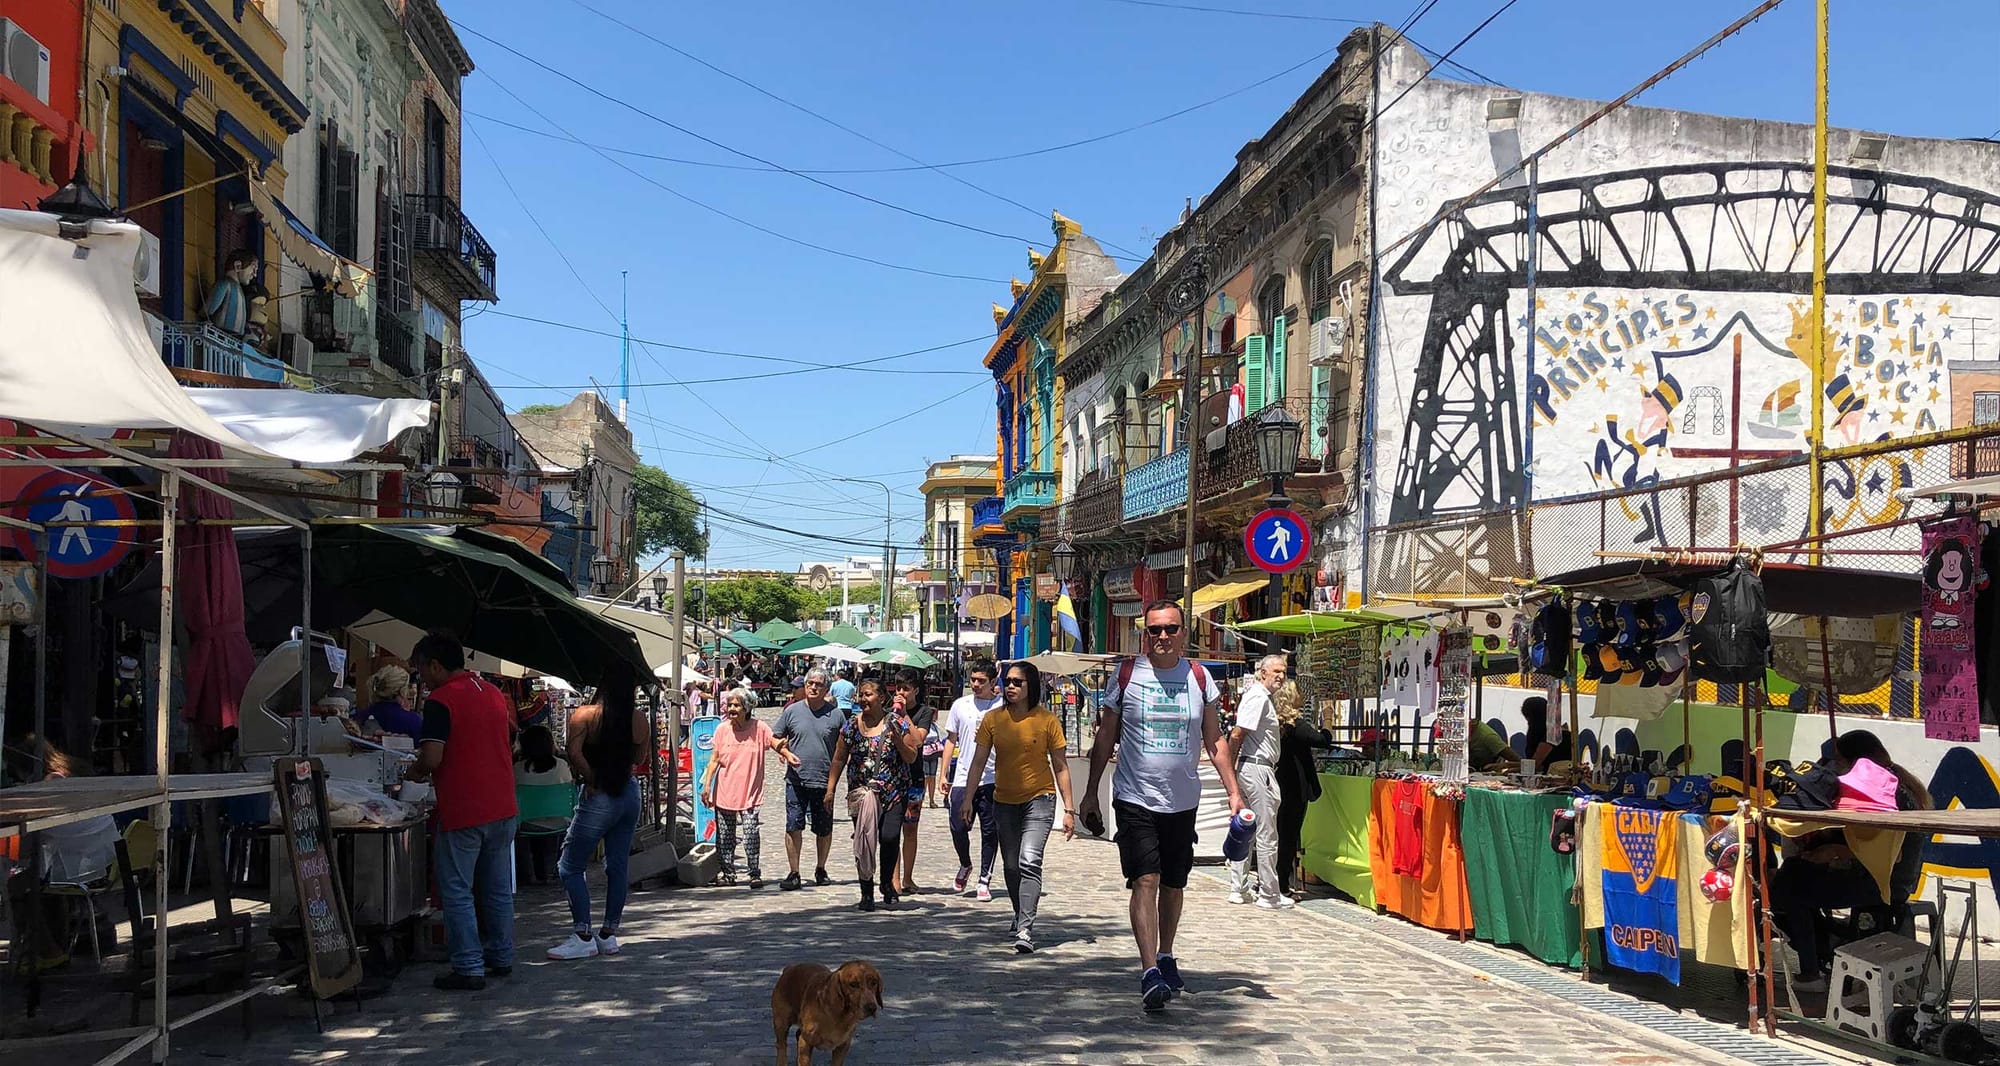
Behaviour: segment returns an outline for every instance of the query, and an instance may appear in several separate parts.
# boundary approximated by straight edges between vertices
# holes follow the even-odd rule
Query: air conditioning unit
[[[1335,366],[1345,361],[1345,351],[1347,335],[1347,322],[1344,316],[1334,315],[1314,323],[1311,329],[1309,345],[1309,357],[1311,365],[1320,367]]]
[[[161,290],[161,241],[155,234],[141,229],[141,248],[134,261],[134,287],[141,296],[158,298]]]
[[[30,92],[44,105],[50,102],[51,51],[10,20],[0,17],[0,74]]]
[[[445,219],[439,215],[432,214],[426,217],[425,222],[426,247],[435,248],[449,248],[452,243]]]
[[[285,362],[295,369],[311,373],[315,351],[315,347],[311,340],[302,334],[294,333],[285,333],[282,338],[281,355]]]

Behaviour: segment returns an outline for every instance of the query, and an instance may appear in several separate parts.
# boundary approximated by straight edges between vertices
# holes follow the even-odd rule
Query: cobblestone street
[[[429,987],[436,964],[412,965],[385,997],[328,1007],[326,1034],[315,1034],[308,1006],[293,997],[264,1001],[247,1044],[224,1014],[199,1033],[179,1033],[175,1051],[253,1064],[354,1061],[484,1063],[610,1062],[759,1063],[773,1061],[768,995],[780,969],[795,961],[871,960],[884,974],[887,1012],[860,1028],[850,1063],[1364,1063],[1427,1062],[1640,1064],[1722,1060],[1529,991],[1495,982],[1304,911],[1277,914],[1225,903],[1223,886],[1199,869],[1193,878],[1178,951],[1191,991],[1161,1016],[1143,1015],[1116,849],[1108,840],[1051,841],[1038,954],[1017,957],[1007,939],[1009,910],[996,869],[996,899],[988,905],[938,889],[956,871],[942,808],[925,810],[918,874],[924,890],[891,912],[859,913],[846,825],[837,823],[829,887],[784,893],[783,804],[775,771],[764,809],[763,888],[667,889],[635,894],[627,910],[622,955],[560,964],[542,956],[568,929],[559,889],[524,889],[517,914],[518,969],[480,993],[446,994]]]

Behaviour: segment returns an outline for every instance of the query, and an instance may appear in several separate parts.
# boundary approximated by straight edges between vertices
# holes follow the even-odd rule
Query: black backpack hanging
[[[1569,606],[1562,596],[1558,595],[1542,607],[1532,623],[1529,656],[1529,671],[1556,678],[1568,677],[1571,656],[1571,614]]]
[[[1760,577],[1738,558],[1725,571],[1696,580],[1690,609],[1691,667],[1697,679],[1730,684],[1764,682],[1770,658],[1770,639],[1764,589]]]

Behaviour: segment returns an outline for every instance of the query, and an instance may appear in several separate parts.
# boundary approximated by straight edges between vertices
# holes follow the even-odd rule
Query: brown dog
[[[796,1066],[809,1066],[813,1048],[831,1048],[831,1066],[843,1066],[859,1022],[874,1016],[883,1005],[881,976],[877,968],[865,961],[851,960],[832,970],[815,963],[800,963],[786,967],[772,991],[773,1024],[778,1066],[786,1066],[790,1032],[795,1026],[798,1031]]]

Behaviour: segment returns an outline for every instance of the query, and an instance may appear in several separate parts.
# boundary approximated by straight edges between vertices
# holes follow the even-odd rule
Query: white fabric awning
[[[165,366],[142,317],[132,282],[143,231],[131,222],[90,221],[85,235],[72,240],[61,235],[57,217],[39,212],[0,210],[0,389],[0,416],[63,432],[106,438],[115,429],[181,429],[248,456],[308,463],[342,462],[384,445],[404,431],[427,424],[431,412],[428,401],[300,392],[282,389],[188,389],[180,385]]]
[[[683,658],[695,649],[683,640],[676,640],[672,618],[660,614],[621,605],[599,597],[577,597],[581,606],[632,632],[639,644],[643,655],[659,677],[670,677],[671,664],[678,652]]]

